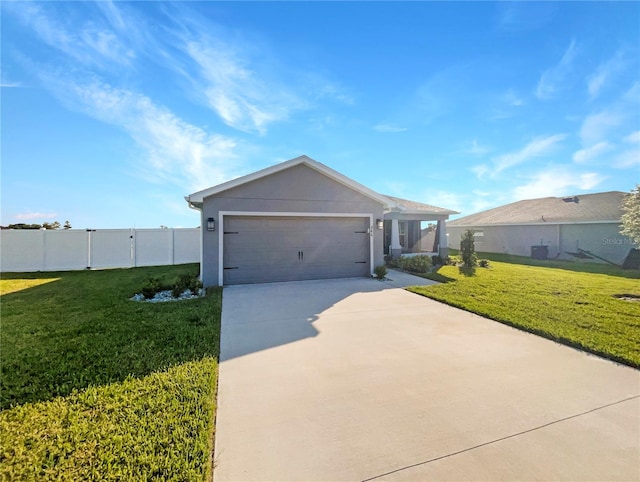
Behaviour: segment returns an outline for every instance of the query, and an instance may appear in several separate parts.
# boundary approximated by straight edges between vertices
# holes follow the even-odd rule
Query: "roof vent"
[[[578,202],[579,204],[579,198],[576,196],[572,197],[567,197],[562,199],[563,201],[567,203],[572,202],[577,204]]]

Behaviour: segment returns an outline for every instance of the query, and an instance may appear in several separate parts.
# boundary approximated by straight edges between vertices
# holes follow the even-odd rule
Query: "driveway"
[[[347,279],[235,286],[224,289],[214,477],[216,482],[251,480],[277,481],[572,480],[640,480],[640,372],[416,295],[397,287],[421,280],[391,271],[392,284],[369,279]]]

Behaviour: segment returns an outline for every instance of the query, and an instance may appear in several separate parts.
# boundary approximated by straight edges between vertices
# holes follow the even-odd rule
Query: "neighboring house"
[[[519,201],[447,222],[449,247],[459,248],[461,235],[468,229],[474,230],[476,251],[511,254],[525,256],[592,261],[600,262],[604,260],[621,265],[634,245],[631,239],[620,234],[621,216],[622,212],[620,207],[625,193],[616,191],[565,197],[550,197]]]
[[[446,255],[446,220],[454,211],[382,195],[306,156],[302,156],[190,195],[185,198],[190,206],[201,211],[202,229],[201,276],[205,286],[345,277],[370,276],[375,266],[383,264],[386,251],[398,255],[422,250],[420,243],[420,222],[436,222],[439,239],[426,249],[433,254]]]

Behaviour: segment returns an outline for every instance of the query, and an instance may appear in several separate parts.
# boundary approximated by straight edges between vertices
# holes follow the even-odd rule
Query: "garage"
[[[224,285],[285,281],[368,276],[371,270],[370,256],[371,222],[370,217],[338,216],[246,216],[228,215],[223,218],[222,238],[223,280]]]

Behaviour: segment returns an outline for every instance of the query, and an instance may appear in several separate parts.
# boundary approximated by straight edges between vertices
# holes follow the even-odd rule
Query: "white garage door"
[[[224,218],[223,275],[224,285],[237,284],[366,276],[370,275],[370,250],[369,218],[291,217],[238,217],[228,216]]]

